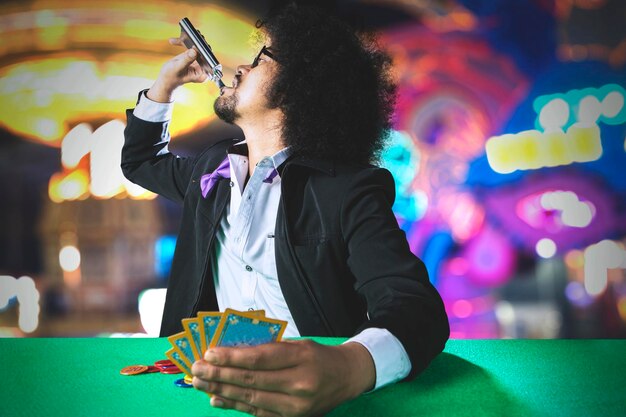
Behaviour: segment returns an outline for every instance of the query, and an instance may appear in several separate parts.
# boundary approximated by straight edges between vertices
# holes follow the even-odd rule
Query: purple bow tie
[[[208,174],[203,175],[200,180],[200,183],[202,195],[205,198],[220,178],[230,178],[230,164],[227,156],[218,167],[216,170]]]
[[[264,183],[268,183],[270,184],[272,183],[274,178],[278,175],[278,171],[274,168],[269,174],[263,181]]]
[[[205,198],[220,178],[230,178],[230,164],[227,156],[218,167],[216,170],[208,174],[203,175],[200,179],[200,185],[203,198]],[[263,181],[265,183],[271,184],[274,178],[278,175],[278,171],[276,169],[272,169],[272,171],[268,175]]]

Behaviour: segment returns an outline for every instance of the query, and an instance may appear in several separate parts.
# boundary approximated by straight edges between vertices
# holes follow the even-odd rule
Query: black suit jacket
[[[441,297],[429,281],[424,264],[411,253],[404,233],[399,227],[391,209],[395,196],[393,177],[387,170],[371,166],[358,166],[302,157],[291,157],[279,167],[282,191],[275,228],[275,251],[278,279],[286,302],[300,333],[307,336],[352,336],[369,327],[386,328],[398,338],[410,357],[412,369],[408,379],[422,371],[435,356],[442,351],[449,336],[449,326]],[[219,142],[195,157],[182,158],[168,152],[166,148],[169,138],[167,123],[152,123],[136,118],[128,109],[121,166],[125,176],[134,183],[184,205],[180,229],[171,270],[161,331],[162,337],[182,330],[180,319],[194,316],[198,311],[218,309],[209,260],[216,232],[230,194],[228,180],[218,181],[206,198],[201,197],[200,176],[215,170],[225,157],[232,140]]]

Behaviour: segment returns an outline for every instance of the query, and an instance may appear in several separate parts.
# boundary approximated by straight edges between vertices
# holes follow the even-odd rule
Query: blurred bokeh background
[[[359,27],[380,31],[381,43],[393,57],[400,88],[393,137],[383,161],[396,178],[397,198],[394,210],[414,252],[423,259],[447,306],[453,338],[622,338],[626,336],[626,29],[626,2],[619,0],[340,0],[322,2]],[[133,108],[139,90],[150,87],[164,61],[179,51],[166,42],[179,34],[178,20],[186,15],[202,31],[225,68],[227,84],[237,64],[250,62],[255,52],[251,36],[255,21],[278,1],[110,1],[32,0],[0,3],[0,337],[154,335],[157,331],[182,208],[125,180],[119,167],[126,108]],[[216,120],[211,107],[218,90],[209,82],[177,90],[170,150],[181,155],[193,155],[214,141],[227,137],[242,137],[240,130]]]

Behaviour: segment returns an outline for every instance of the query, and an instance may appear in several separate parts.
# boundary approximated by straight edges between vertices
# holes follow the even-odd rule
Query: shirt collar
[[[285,147],[269,157],[272,161],[275,169],[279,167],[284,161],[288,159],[291,154],[290,147]],[[230,154],[234,154],[243,156],[248,157],[248,149],[246,140],[245,139],[230,146],[227,151]]]
[[[323,172],[331,176],[336,175],[335,165],[335,161],[329,160],[293,155],[293,153],[286,148],[278,152],[280,153],[286,150],[286,158],[282,160],[282,165],[274,165],[281,175],[282,171],[288,163],[292,163],[295,165],[303,166]],[[240,155],[248,156],[248,151],[245,139],[237,142],[232,141],[227,150],[228,153],[236,153]],[[285,162],[288,158],[289,161]],[[274,162],[278,162],[275,159]]]
[[[274,168],[278,168],[279,166],[283,164],[284,161],[288,159],[291,154],[291,152],[290,147],[286,147],[271,156],[272,161],[273,159]]]

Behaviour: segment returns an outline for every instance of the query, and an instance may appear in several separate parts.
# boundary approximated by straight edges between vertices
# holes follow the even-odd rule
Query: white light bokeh
[[[89,153],[91,146],[91,140],[92,130],[89,124],[85,123],[80,123],[67,133],[62,142],[61,147],[61,158],[63,166],[68,169],[75,168],[83,157]]]
[[[0,276],[0,310],[5,309],[12,298],[16,297],[19,306],[18,325],[21,330],[26,333],[30,333],[36,330],[39,323],[38,321],[40,309],[39,302],[40,296],[33,279],[27,276],[23,276],[18,279],[11,276]]]
[[[562,212],[561,219],[564,224],[571,227],[583,228],[587,226],[591,223],[593,216],[593,212],[589,204],[584,202],[579,202],[572,206],[568,208]]]
[[[622,109],[624,105],[624,96],[620,92],[614,91],[606,95],[601,104],[602,115],[608,118],[615,118]]]
[[[580,100],[579,104],[578,119],[579,123],[583,126],[588,126],[595,125],[598,119],[602,113],[602,106],[598,99],[593,96],[589,95]]]
[[[554,241],[548,238],[543,238],[538,241],[535,248],[538,255],[543,258],[548,259],[553,257],[556,253],[557,247]]]
[[[80,252],[75,246],[69,245],[62,248],[59,253],[59,262],[62,269],[67,272],[71,272],[77,270],[80,266],[81,259]]]
[[[141,292],[138,299],[138,307],[141,323],[148,336],[155,337],[159,336],[166,294],[166,289],[148,289]]]
[[[540,124],[546,132],[558,130],[562,130],[569,118],[570,110],[568,103],[565,100],[556,98],[550,101],[541,109],[538,120]]]
[[[121,152],[124,142],[124,133],[125,124],[119,120],[113,120],[101,126],[93,133],[90,160],[90,169],[91,179],[90,190],[93,195],[99,197],[110,197],[121,191],[125,178],[121,170]]]
[[[589,202],[580,200],[578,196],[574,192],[568,191],[554,191],[545,193],[540,197],[540,202],[543,208],[547,210],[557,210],[561,212],[560,218],[563,224],[567,226],[581,228],[587,227],[593,219],[595,207]]]
[[[584,264],[584,286],[588,294],[595,296],[602,294],[606,289],[608,284],[607,273],[607,269],[619,268],[626,269],[626,251],[615,242],[610,240],[604,240],[596,244],[591,245],[585,249],[584,254],[585,263]]]

